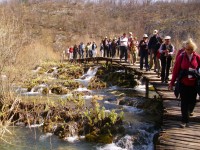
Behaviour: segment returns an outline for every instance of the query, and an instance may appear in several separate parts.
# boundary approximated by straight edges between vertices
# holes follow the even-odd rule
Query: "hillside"
[[[29,4],[23,4],[23,12],[26,24],[31,26],[33,36],[35,37],[44,39],[46,43],[52,44],[57,50],[71,44],[82,41],[86,42],[93,39],[98,40],[106,35],[110,37],[121,35],[124,32],[132,31],[136,36],[141,37],[144,33],[151,34],[154,29],[160,30],[161,36],[170,35],[176,44],[188,37],[192,37],[199,43],[200,38],[200,33],[199,29],[200,25],[200,2],[186,3],[179,2],[169,3],[160,2],[152,4],[143,4],[143,5],[132,2],[121,5],[114,3],[114,1],[106,1],[99,3],[84,3],[78,2],[74,3],[64,2],[48,2]]]
[[[95,3],[79,1],[74,2],[66,1],[60,1],[29,2],[15,4],[17,3],[2,4],[0,8],[1,9],[0,14],[6,18],[14,18],[17,20],[22,32],[26,34],[29,42],[24,42],[29,46],[34,43],[34,45],[40,45],[39,47],[45,48],[52,51],[62,52],[66,47],[82,41],[86,42],[94,40],[98,42],[105,36],[112,37],[121,35],[124,32],[132,31],[134,35],[138,36],[139,40],[143,34],[146,33],[150,35],[154,29],[160,30],[161,36],[169,35],[172,36],[172,40],[178,47],[180,42],[188,37],[193,37],[198,44],[200,40],[200,33],[199,29],[200,25],[200,1],[185,3],[177,1],[172,3],[163,2],[151,3],[146,3],[140,4],[133,1],[121,4],[111,0]],[[13,20],[9,19],[6,24],[12,24]]]

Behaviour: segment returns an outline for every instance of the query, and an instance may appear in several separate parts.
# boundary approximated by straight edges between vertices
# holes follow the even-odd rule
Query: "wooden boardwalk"
[[[194,116],[190,117],[190,120],[189,127],[184,128],[180,128],[181,113],[180,106],[180,101],[177,100],[174,95],[173,91],[169,91],[168,88],[168,84],[162,84],[160,80],[162,80],[161,79],[157,77],[156,73],[152,71],[143,71],[139,70],[139,65],[137,62],[135,65],[131,65],[122,61],[121,63],[119,59],[103,58],[99,57],[101,58],[95,58],[98,60],[92,60],[97,62],[102,61],[106,61],[106,63],[117,64],[124,67],[125,69],[134,71],[142,76],[146,79],[146,96],[148,96],[148,90],[149,84],[152,84],[163,102],[163,113],[161,131],[159,132],[158,139],[155,145],[155,149],[158,150],[200,150],[200,104],[198,99],[197,104],[194,111]],[[85,58],[84,60],[80,60],[82,61],[86,61]]]

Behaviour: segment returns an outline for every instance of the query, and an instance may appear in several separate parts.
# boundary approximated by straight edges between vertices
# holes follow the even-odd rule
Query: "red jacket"
[[[200,55],[198,55],[198,54],[194,52],[192,57],[191,62],[190,62],[188,57],[186,53],[183,53],[183,56],[181,55],[178,56],[176,60],[172,75],[172,79],[170,83],[170,85],[174,85],[174,83],[176,79],[179,75],[181,69],[189,70],[189,68],[196,69],[200,66]],[[186,76],[182,78],[181,83],[182,83],[187,86],[194,86],[196,81],[196,78],[188,78],[188,76]]]

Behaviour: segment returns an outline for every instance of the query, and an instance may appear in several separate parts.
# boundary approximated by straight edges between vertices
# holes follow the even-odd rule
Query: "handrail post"
[[[146,91],[145,96],[147,98],[149,98],[149,81],[146,77],[145,79],[145,86],[146,90],[144,91]]]

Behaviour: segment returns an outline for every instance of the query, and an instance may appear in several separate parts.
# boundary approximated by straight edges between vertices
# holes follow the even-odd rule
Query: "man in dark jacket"
[[[154,72],[156,72],[157,68],[156,57],[158,50],[159,49],[162,42],[162,40],[159,36],[158,34],[158,30],[154,30],[153,35],[150,39],[148,44],[148,48],[150,53],[150,70],[152,67],[154,62]]]

